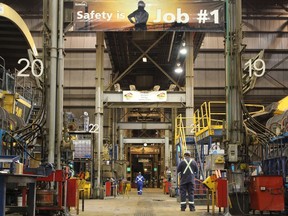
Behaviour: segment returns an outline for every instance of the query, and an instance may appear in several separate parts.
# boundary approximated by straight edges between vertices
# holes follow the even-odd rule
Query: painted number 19
[[[245,63],[245,67],[248,66],[249,72],[249,77],[252,77],[253,75],[257,77],[262,77],[264,75],[266,68],[266,66],[264,60],[260,59],[256,59],[252,64],[252,60],[250,59],[249,61]]]

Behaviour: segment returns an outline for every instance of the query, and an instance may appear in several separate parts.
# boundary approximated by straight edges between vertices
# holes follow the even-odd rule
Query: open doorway
[[[145,178],[145,182],[144,187],[151,188],[160,188],[161,182],[161,170],[162,172],[161,163],[161,150],[162,149],[157,146],[146,147],[132,146],[131,148],[130,146],[130,151],[128,152],[130,161],[131,169],[130,174],[132,183],[132,187],[136,187],[136,186],[134,182],[139,172],[141,172],[144,178]]]

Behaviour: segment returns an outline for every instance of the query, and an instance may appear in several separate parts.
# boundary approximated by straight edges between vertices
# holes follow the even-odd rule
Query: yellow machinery
[[[274,112],[275,115],[283,114],[284,112],[288,110],[288,96],[287,96],[281,100],[278,102],[277,101],[277,106],[275,111]]]
[[[213,174],[213,175],[207,177],[203,182],[204,185],[208,188],[211,193],[212,201],[212,214],[216,213],[215,212],[215,198],[216,188],[216,184],[217,176]],[[207,206],[209,209],[209,197],[207,197]],[[206,195],[209,196],[209,193]]]
[[[272,105],[272,109],[274,116],[269,119],[266,123],[266,127],[278,136],[279,135],[284,134],[288,132],[288,96],[277,102],[273,103]],[[268,111],[267,112],[268,115],[270,112],[272,110]],[[264,114],[266,114],[265,111]]]
[[[228,183],[226,178],[221,178],[222,174],[220,170],[214,170],[215,174],[213,174],[207,177],[203,182],[203,183],[209,190],[210,193],[211,191],[212,205],[212,215],[214,215],[215,211],[215,205],[219,207],[219,208],[224,207],[224,208],[228,207],[228,203],[229,203],[231,207],[231,203],[228,196]],[[209,192],[207,195],[207,209],[209,213]]]
[[[6,91],[2,92],[3,97],[0,100],[1,100],[1,104],[3,104],[3,108],[10,113],[14,114],[26,120],[30,111],[31,107],[32,107],[31,102],[27,100],[21,96],[17,93],[13,93],[5,92]]]

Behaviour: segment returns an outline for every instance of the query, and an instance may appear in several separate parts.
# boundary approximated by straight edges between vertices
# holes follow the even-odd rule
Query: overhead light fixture
[[[170,84],[168,91],[174,91],[176,87],[176,85],[174,84]]]
[[[174,73],[178,73],[178,74],[183,72],[183,69],[180,64],[181,63],[177,63],[177,65],[174,71],[176,72]]]
[[[147,58],[145,57],[143,57],[142,60],[143,62],[147,62]]]
[[[136,86],[134,85],[129,85],[130,92],[131,91],[136,91]]]
[[[144,145],[145,148],[147,145],[147,143],[142,144]]]
[[[160,85],[156,85],[153,87],[153,91],[159,91],[160,89]]]
[[[186,43],[184,42],[182,42],[182,45],[179,52],[181,53],[179,54],[186,55],[187,53]]]
[[[114,90],[119,92],[122,91],[122,90],[119,83],[115,83],[117,84],[114,84]]]

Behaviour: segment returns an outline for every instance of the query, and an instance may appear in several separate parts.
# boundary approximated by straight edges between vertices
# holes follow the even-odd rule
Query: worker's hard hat
[[[191,156],[191,152],[189,151],[185,151],[184,154],[186,156]]]
[[[143,7],[145,7],[145,3],[143,1],[139,1],[138,4],[138,6]]]

